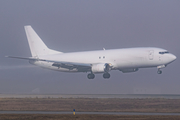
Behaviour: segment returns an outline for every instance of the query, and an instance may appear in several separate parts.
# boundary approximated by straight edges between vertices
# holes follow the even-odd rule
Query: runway
[[[76,114],[89,114],[93,115],[91,114],[102,115],[168,115],[179,116],[180,114],[180,113],[148,113],[132,112],[76,112]],[[0,111],[0,114],[73,114],[73,112],[67,112],[51,111]]]

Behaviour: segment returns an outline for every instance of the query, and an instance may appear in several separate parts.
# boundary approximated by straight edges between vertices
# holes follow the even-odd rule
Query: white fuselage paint
[[[165,54],[159,54],[159,52],[161,52],[166,51],[166,50],[159,48],[147,47],[143,47],[145,48],[134,48],[118,49],[106,50],[92,51],[82,52],[62,53],[50,55],[47,55],[39,56],[40,59],[43,59],[57,61],[71,62],[78,63],[92,64],[108,63],[112,65],[112,70],[122,70],[138,68],[143,68],[156,67],[164,65],[166,66],[168,64],[174,61],[177,58],[172,54],[171,53]],[[61,71],[64,72],[78,72],[78,70],[76,69],[68,70],[70,69],[63,68],[59,68],[55,66],[52,66],[53,62],[39,61],[34,61],[30,60],[30,63],[44,68]],[[89,71],[85,71],[83,72],[87,72]]]

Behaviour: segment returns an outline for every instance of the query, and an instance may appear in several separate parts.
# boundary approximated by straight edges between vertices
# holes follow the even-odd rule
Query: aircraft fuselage
[[[95,51],[79,52],[65,53],[50,55],[42,56],[38,56],[42,59],[59,61],[72,62],[76,63],[95,64],[99,64],[104,63],[102,64],[108,63],[112,65],[112,70],[120,70],[135,69],[142,68],[155,67],[163,65],[165,65],[165,66],[171,62],[175,59],[175,56],[170,53],[166,54],[160,54],[159,52],[167,51],[165,50],[160,48],[146,47],[142,48],[131,48],[121,49],[103,50]],[[69,69],[53,66],[52,67],[53,62],[39,61],[30,61],[30,63],[41,67],[64,72],[83,72],[76,69]],[[89,72],[87,71],[83,71],[84,72]]]

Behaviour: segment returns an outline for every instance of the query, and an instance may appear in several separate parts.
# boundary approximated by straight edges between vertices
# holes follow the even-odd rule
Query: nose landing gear
[[[161,69],[166,67],[166,65],[159,65],[161,66],[157,66],[158,71],[157,72],[158,74],[162,74],[162,73]]]
[[[157,72],[158,74],[162,74],[162,72],[159,68]]]

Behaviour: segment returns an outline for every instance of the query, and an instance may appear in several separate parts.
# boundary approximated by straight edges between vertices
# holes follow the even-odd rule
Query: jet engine
[[[105,64],[103,63],[101,64],[96,64],[92,65],[92,68],[91,69],[93,73],[105,73],[110,71],[111,69],[111,68],[110,64],[106,63]]]

